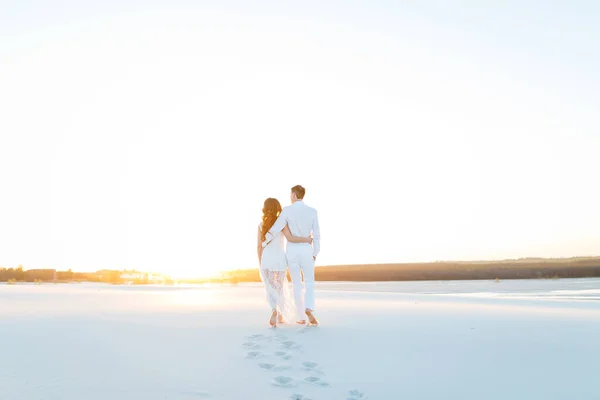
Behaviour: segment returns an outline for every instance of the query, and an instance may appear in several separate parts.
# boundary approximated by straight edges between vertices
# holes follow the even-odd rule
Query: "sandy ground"
[[[349,284],[324,283],[318,286],[318,328],[304,328],[291,323],[274,330],[266,328],[269,312],[261,286],[244,284],[236,287],[132,287],[80,284],[0,285],[0,338],[3,348],[0,369],[0,399],[20,400],[169,399],[310,399],[314,400],[415,399],[580,399],[600,399],[600,280],[587,280]]]

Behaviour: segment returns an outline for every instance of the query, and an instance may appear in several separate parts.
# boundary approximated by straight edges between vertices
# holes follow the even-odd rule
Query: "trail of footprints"
[[[310,361],[302,361],[299,356],[301,355],[301,345],[292,340],[289,340],[287,335],[283,333],[279,333],[272,335],[257,334],[249,336],[242,346],[248,350],[245,358],[251,360],[256,360],[258,367],[264,370],[275,373],[281,373],[292,370],[296,367],[308,375],[301,379],[297,379],[286,375],[277,375],[272,379],[271,383],[274,387],[283,388],[296,388],[303,385],[309,385],[320,388],[326,388],[331,385],[323,378],[325,374],[317,363]],[[357,390],[352,390],[347,393],[347,400],[367,400],[366,394]],[[288,400],[316,400],[301,394],[295,393],[290,396]]]

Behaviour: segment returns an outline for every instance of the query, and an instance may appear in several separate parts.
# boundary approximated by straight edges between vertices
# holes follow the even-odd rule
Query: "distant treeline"
[[[113,274],[98,275],[98,273],[90,273],[74,272],[70,270],[66,271],[58,271],[54,269],[36,269],[26,270],[21,266],[14,268],[0,268],[0,282],[7,282],[11,281],[18,282],[63,282],[80,281],[97,282],[118,283],[120,279],[120,271],[111,271]]]
[[[0,268],[0,282],[40,282],[53,282],[57,283],[68,282],[95,282],[115,284],[131,283],[132,284],[144,284],[155,283],[156,279],[150,280],[148,274],[142,273],[137,271],[101,270],[94,272],[74,272],[70,270],[66,271],[58,271],[54,269],[37,269],[25,270],[22,265],[17,268]],[[172,279],[166,278],[160,281],[166,284],[173,284]]]
[[[71,270],[65,271],[57,271],[54,269],[39,269],[25,270],[21,265],[17,268],[0,268],[0,282],[14,281],[19,282],[33,282],[40,281],[44,282],[51,281],[75,281],[77,280],[82,281],[89,280],[88,274],[73,272]]]
[[[544,279],[567,278],[600,277],[600,257],[580,257],[564,259],[525,259],[498,261],[450,262],[356,265],[316,266],[316,281],[395,281],[442,280],[482,280],[505,279]],[[144,284],[150,283],[146,274],[134,281],[122,278],[124,271],[110,270],[103,270],[91,273],[83,273],[50,269],[42,269],[26,270],[20,265],[18,268],[0,268],[0,282],[70,282],[74,281],[101,282],[115,284],[125,283]],[[243,270],[229,271],[216,278],[178,281],[182,283],[225,283],[260,282],[260,278],[258,268]],[[167,279],[164,283],[173,284],[173,280]]]
[[[545,259],[522,259],[518,260],[469,262],[445,262],[389,264],[317,266],[315,274],[317,281],[407,281],[430,280],[482,280],[505,279],[538,279],[600,277],[600,256],[591,258]],[[224,275],[224,279],[231,282],[260,282],[259,269],[231,271]]]

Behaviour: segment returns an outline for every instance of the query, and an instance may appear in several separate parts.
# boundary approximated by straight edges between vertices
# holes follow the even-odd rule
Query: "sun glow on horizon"
[[[291,187],[299,183],[307,188],[306,202],[318,209],[324,241],[319,265],[362,264],[451,260],[493,260],[526,257],[559,257],[600,255],[600,189],[594,184],[599,170],[598,59],[579,49],[596,48],[600,37],[593,18],[600,10],[592,10],[571,22],[568,5],[520,6],[518,22],[512,6],[496,4],[493,8],[436,7],[375,2],[350,8],[339,3],[291,5],[221,7],[176,0],[173,4],[135,9],[110,3],[95,6],[91,11],[76,6],[65,11],[15,4],[0,16],[0,33],[11,40],[0,43],[4,61],[0,67],[0,184],[4,193],[0,198],[0,263],[9,267],[72,269],[79,272],[122,268],[161,272],[178,278],[199,278],[231,270],[257,268],[256,231],[264,198],[275,197],[287,206]]]

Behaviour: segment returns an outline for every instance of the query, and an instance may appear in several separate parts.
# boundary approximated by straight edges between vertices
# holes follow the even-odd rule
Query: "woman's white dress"
[[[260,275],[265,287],[267,295],[267,300],[271,309],[278,309],[285,319],[292,320],[295,316],[295,309],[290,289],[287,278],[287,262],[285,252],[285,247],[284,236],[281,232],[277,232],[274,236],[271,242],[263,248],[260,269]],[[259,231],[262,229],[262,223],[259,227]]]

